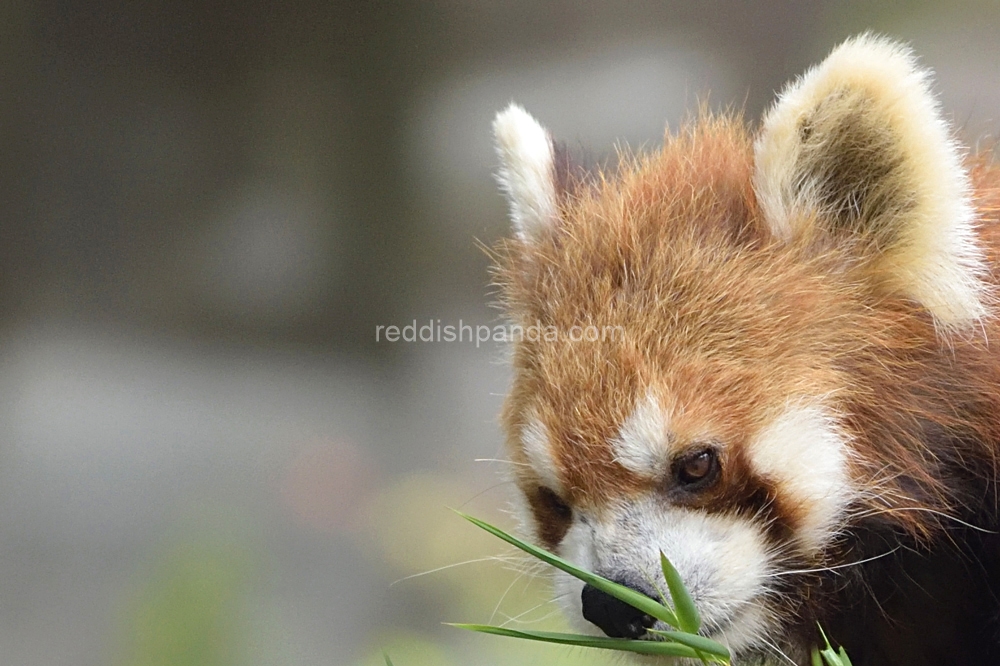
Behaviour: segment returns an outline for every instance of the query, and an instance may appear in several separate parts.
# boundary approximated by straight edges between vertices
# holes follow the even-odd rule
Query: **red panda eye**
[[[567,521],[572,518],[572,511],[571,507],[549,488],[543,486],[538,488],[538,497],[540,501],[545,507],[549,511],[559,520]]]
[[[712,482],[718,474],[719,466],[717,453],[712,449],[703,449],[683,456],[674,463],[674,473],[677,480],[682,486],[705,486]]]

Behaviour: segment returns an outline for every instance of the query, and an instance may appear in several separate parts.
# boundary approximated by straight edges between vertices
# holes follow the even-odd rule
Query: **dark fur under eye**
[[[543,486],[538,489],[538,499],[545,507],[549,511],[558,519],[567,521],[572,518],[572,508],[565,502],[553,491]]]
[[[685,455],[676,460],[673,466],[674,475],[679,485],[688,489],[697,489],[707,486],[713,482],[719,473],[719,462],[717,452],[712,449],[702,449]]]
[[[553,550],[557,548],[571,525],[573,518],[573,511],[569,504],[553,491],[545,486],[537,486],[525,492],[534,517],[538,536],[544,547]]]

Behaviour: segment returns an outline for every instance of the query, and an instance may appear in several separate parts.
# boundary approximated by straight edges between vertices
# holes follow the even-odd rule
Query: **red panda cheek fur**
[[[759,598],[773,625],[767,638],[805,664],[818,619],[846,644],[855,664],[1000,663],[1000,546],[973,526],[998,530],[997,479],[1000,444],[1000,327],[992,310],[1000,248],[1000,170],[985,156],[969,157],[949,183],[924,182],[935,175],[926,156],[957,154],[925,98],[924,77],[904,48],[866,36],[842,46],[821,69],[793,85],[755,138],[740,118],[702,113],[650,155],[623,155],[617,170],[574,180],[559,156],[547,180],[530,159],[523,190],[545,204],[512,208],[517,234],[496,247],[495,278],[512,323],[557,332],[553,338],[526,336],[513,346],[514,381],[501,415],[518,484],[527,501],[536,538],[556,550],[579,516],[611,521],[616,507],[652,504],[755,522],[767,537],[781,575]],[[811,442],[791,447],[787,466],[771,451],[771,467],[762,468],[759,437],[797,405],[829,419],[831,445],[842,453],[841,495],[828,521],[809,490]],[[929,113],[944,148],[926,150],[882,109],[883,72],[857,77],[851,48],[880,56],[912,74],[920,113]],[[661,467],[655,475],[625,463],[614,443],[644,400],[662,410]],[[671,495],[671,460],[705,445],[720,455],[719,479],[704,493]],[[949,590],[967,590],[956,627],[922,590],[939,583]],[[855,90],[862,118],[845,129],[832,121],[801,122],[851,97]],[[824,163],[848,166],[848,176],[799,187]],[[799,137],[847,153],[814,159],[808,149],[785,145]],[[882,127],[883,150],[871,156],[856,135]],[[938,210],[972,217],[942,222],[942,250],[930,241]],[[749,644],[736,660],[762,658],[768,647]],[[569,339],[574,327],[593,327],[598,339]],[[896,178],[874,188],[852,179],[859,178]],[[811,84],[834,95],[810,100]],[[562,156],[550,143],[534,154]],[[791,116],[791,135],[778,125]]]

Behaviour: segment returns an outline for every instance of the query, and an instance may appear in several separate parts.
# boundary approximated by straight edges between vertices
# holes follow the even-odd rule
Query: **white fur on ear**
[[[519,238],[526,241],[536,240],[556,220],[557,210],[552,142],[546,130],[519,105],[513,103],[497,115],[493,124],[496,146],[501,162],[498,178],[501,188],[508,198],[514,230]]]
[[[767,223],[778,238],[789,239],[840,214],[849,219],[850,232],[872,235],[877,252],[876,273],[889,287],[923,305],[943,329],[962,329],[974,324],[985,315],[984,259],[975,237],[976,219],[961,151],[953,139],[930,88],[930,73],[918,67],[910,48],[867,33],[849,40],[834,50],[825,61],[788,86],[765,118],[757,143],[754,185]]]

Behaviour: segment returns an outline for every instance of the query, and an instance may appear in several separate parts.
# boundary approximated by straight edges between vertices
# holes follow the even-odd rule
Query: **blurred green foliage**
[[[250,569],[249,558],[237,546],[205,542],[190,542],[173,547],[156,566],[151,579],[138,596],[127,624],[126,655],[119,666],[234,666],[242,661],[241,649],[246,640],[245,613]]]

